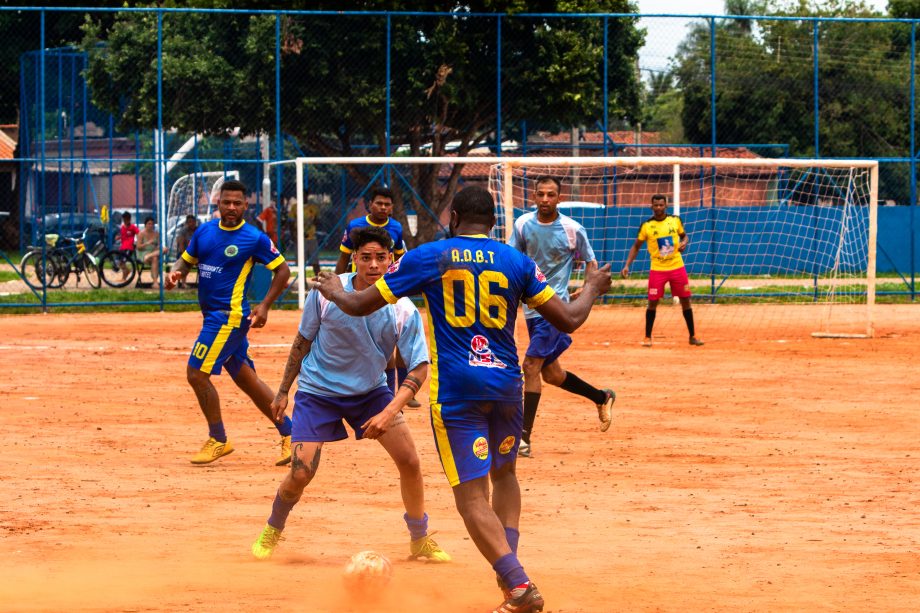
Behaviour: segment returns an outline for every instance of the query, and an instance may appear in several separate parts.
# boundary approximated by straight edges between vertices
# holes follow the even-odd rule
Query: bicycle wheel
[[[98,269],[101,279],[109,286],[115,288],[121,288],[130,284],[134,279],[137,273],[137,263],[133,258],[118,250],[114,250],[106,253],[99,262]]]
[[[84,253],[82,260],[83,273],[87,282],[92,288],[97,289],[101,287],[101,277],[99,268],[93,259],[88,255]]]
[[[47,257],[43,258],[42,252],[38,251],[33,251],[25,255],[22,259],[20,265],[21,274],[26,283],[32,288],[36,290],[41,290],[43,286],[50,288],[57,277],[57,272],[55,266],[55,259],[51,257]]]
[[[53,261],[55,273],[51,278],[49,282],[49,287],[55,289],[63,287],[70,277],[72,266],[66,253],[55,250],[49,253],[48,258]]]

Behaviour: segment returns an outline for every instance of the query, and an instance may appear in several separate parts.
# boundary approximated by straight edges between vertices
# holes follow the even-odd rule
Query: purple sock
[[[289,416],[285,416],[283,421],[280,423],[276,423],[276,427],[279,433],[283,436],[290,436],[292,432],[292,421]]]
[[[508,543],[511,548],[513,554],[517,554],[520,535],[519,531],[513,528],[508,527],[504,527],[504,529]]]
[[[222,420],[217,422],[212,424],[209,423],[209,436],[220,442],[225,443],[227,442],[227,438]]]
[[[404,518],[410,533],[410,537],[413,541],[421,538],[427,535],[428,523],[428,516],[426,512],[421,519],[413,519],[408,516],[408,514],[404,514]]]
[[[296,503],[296,501],[288,503],[281,498],[280,491],[277,493],[273,502],[271,514],[267,523],[278,530],[283,530],[285,526],[286,520],[289,514]]]
[[[386,369],[385,372],[386,376],[387,386],[390,390],[396,391],[396,380],[397,376],[396,369]]]
[[[501,578],[505,586],[511,589],[528,582],[529,579],[519,561],[514,553],[510,553],[498,559],[493,565],[493,569]]]

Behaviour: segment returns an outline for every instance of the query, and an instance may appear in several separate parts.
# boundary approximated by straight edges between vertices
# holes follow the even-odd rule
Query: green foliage
[[[510,130],[523,118],[540,125],[566,127],[595,121],[603,116],[603,19],[512,17],[521,12],[633,12],[634,7],[624,0],[540,0],[486,0],[455,5],[451,17],[392,15],[390,85],[391,150],[407,144],[411,154],[442,155],[453,142],[460,155],[485,142],[494,142],[499,109],[496,95],[498,39],[498,17],[469,16],[476,11],[503,14],[501,44],[502,125]],[[317,154],[351,156],[386,152],[387,16],[298,15],[281,17],[281,128]],[[275,131],[275,15],[212,15],[184,13],[163,17],[163,125],[182,131],[221,135],[239,126],[243,134]],[[156,127],[157,21],[155,14],[120,13],[110,27],[90,18],[85,25],[82,47],[91,55],[87,77],[95,104],[115,114],[123,131]],[[639,86],[633,67],[643,37],[634,17],[608,20],[609,111],[612,118],[638,119],[640,113]],[[412,177],[413,189],[438,214],[448,204],[458,184],[459,167],[444,181],[437,169],[421,169]],[[284,3],[284,8],[298,9],[443,11],[443,2],[343,1]],[[420,238],[427,239],[437,228],[433,219],[420,218]],[[361,167],[353,167],[350,174],[359,180],[367,180]],[[196,2],[196,6],[229,4],[220,2]],[[397,217],[403,214],[397,192]],[[261,3],[262,9],[282,3]]]

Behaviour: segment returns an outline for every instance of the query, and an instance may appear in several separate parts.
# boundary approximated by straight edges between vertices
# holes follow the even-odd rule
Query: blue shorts
[[[249,320],[245,318],[241,321],[239,327],[234,327],[227,324],[227,316],[221,313],[205,315],[203,325],[189,358],[188,365],[207,374],[220,375],[223,366],[232,377],[236,377],[244,363],[254,369],[254,364],[248,353],[249,347],[247,337],[249,326]]]
[[[368,420],[382,411],[394,397],[392,391],[386,387],[379,387],[366,394],[341,397],[320,396],[300,391],[295,393],[292,417],[293,424],[292,435],[292,442],[331,442],[348,438],[343,419],[354,430],[356,439],[361,439],[363,435],[362,425]]]
[[[567,334],[560,331],[542,317],[537,317],[529,319],[525,319],[530,339],[529,345],[525,353],[526,356],[543,359],[545,365],[551,363],[560,357],[572,343],[571,337]]]
[[[497,469],[516,459],[523,423],[522,401],[510,402],[459,401],[431,405],[431,418],[435,441],[444,472],[452,486],[486,476],[493,469]]]

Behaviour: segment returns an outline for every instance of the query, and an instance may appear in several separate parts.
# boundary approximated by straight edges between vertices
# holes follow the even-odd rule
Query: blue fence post
[[[911,277],[910,289],[911,301],[915,300],[916,296],[915,281],[915,245],[916,241],[915,226],[915,214],[917,206],[917,156],[915,135],[916,109],[915,84],[916,38],[916,20],[911,25],[910,68],[910,186],[910,205],[911,209],[910,220],[910,273]]]
[[[47,268],[47,249],[44,249],[45,243],[45,223],[44,204],[46,187],[45,183],[46,145],[45,104],[45,79],[46,13],[43,9],[40,14],[40,23],[39,80],[40,84],[39,93],[39,114],[40,118],[41,158],[40,189],[36,190],[37,196],[35,204],[36,212],[40,214],[40,221],[39,245],[42,249],[43,271]],[[47,312],[47,283],[43,283],[41,300],[43,312]]]
[[[497,156],[502,156],[502,91],[501,82],[502,64],[501,60],[502,52],[502,15],[497,16],[497,31],[496,35],[497,39],[496,66],[496,97],[497,101],[496,118],[496,124]],[[512,219],[506,223],[513,223]]]
[[[716,157],[717,135],[716,108],[716,26],[715,17],[710,17],[710,80],[711,84],[710,99],[711,131],[711,157]],[[710,208],[711,234],[711,245],[710,249],[711,259],[710,265],[711,287],[711,303],[715,302],[716,285],[715,270],[716,253],[715,204],[716,183],[715,166],[710,169],[711,181],[711,204]]]
[[[157,10],[157,133],[157,137],[160,142],[160,146],[156,148],[159,152],[155,162],[157,170],[154,175],[157,179],[156,193],[158,203],[165,196],[160,192],[165,188],[166,178],[163,174],[165,170],[165,164],[163,164],[165,141],[163,137],[163,110],[162,106],[163,98],[163,14],[162,10]],[[165,311],[165,293],[161,278],[159,293],[160,311]]]
[[[820,23],[817,19],[813,21],[813,101],[814,123],[814,157],[818,158],[820,153],[819,121],[820,123],[819,112],[819,24]]]

